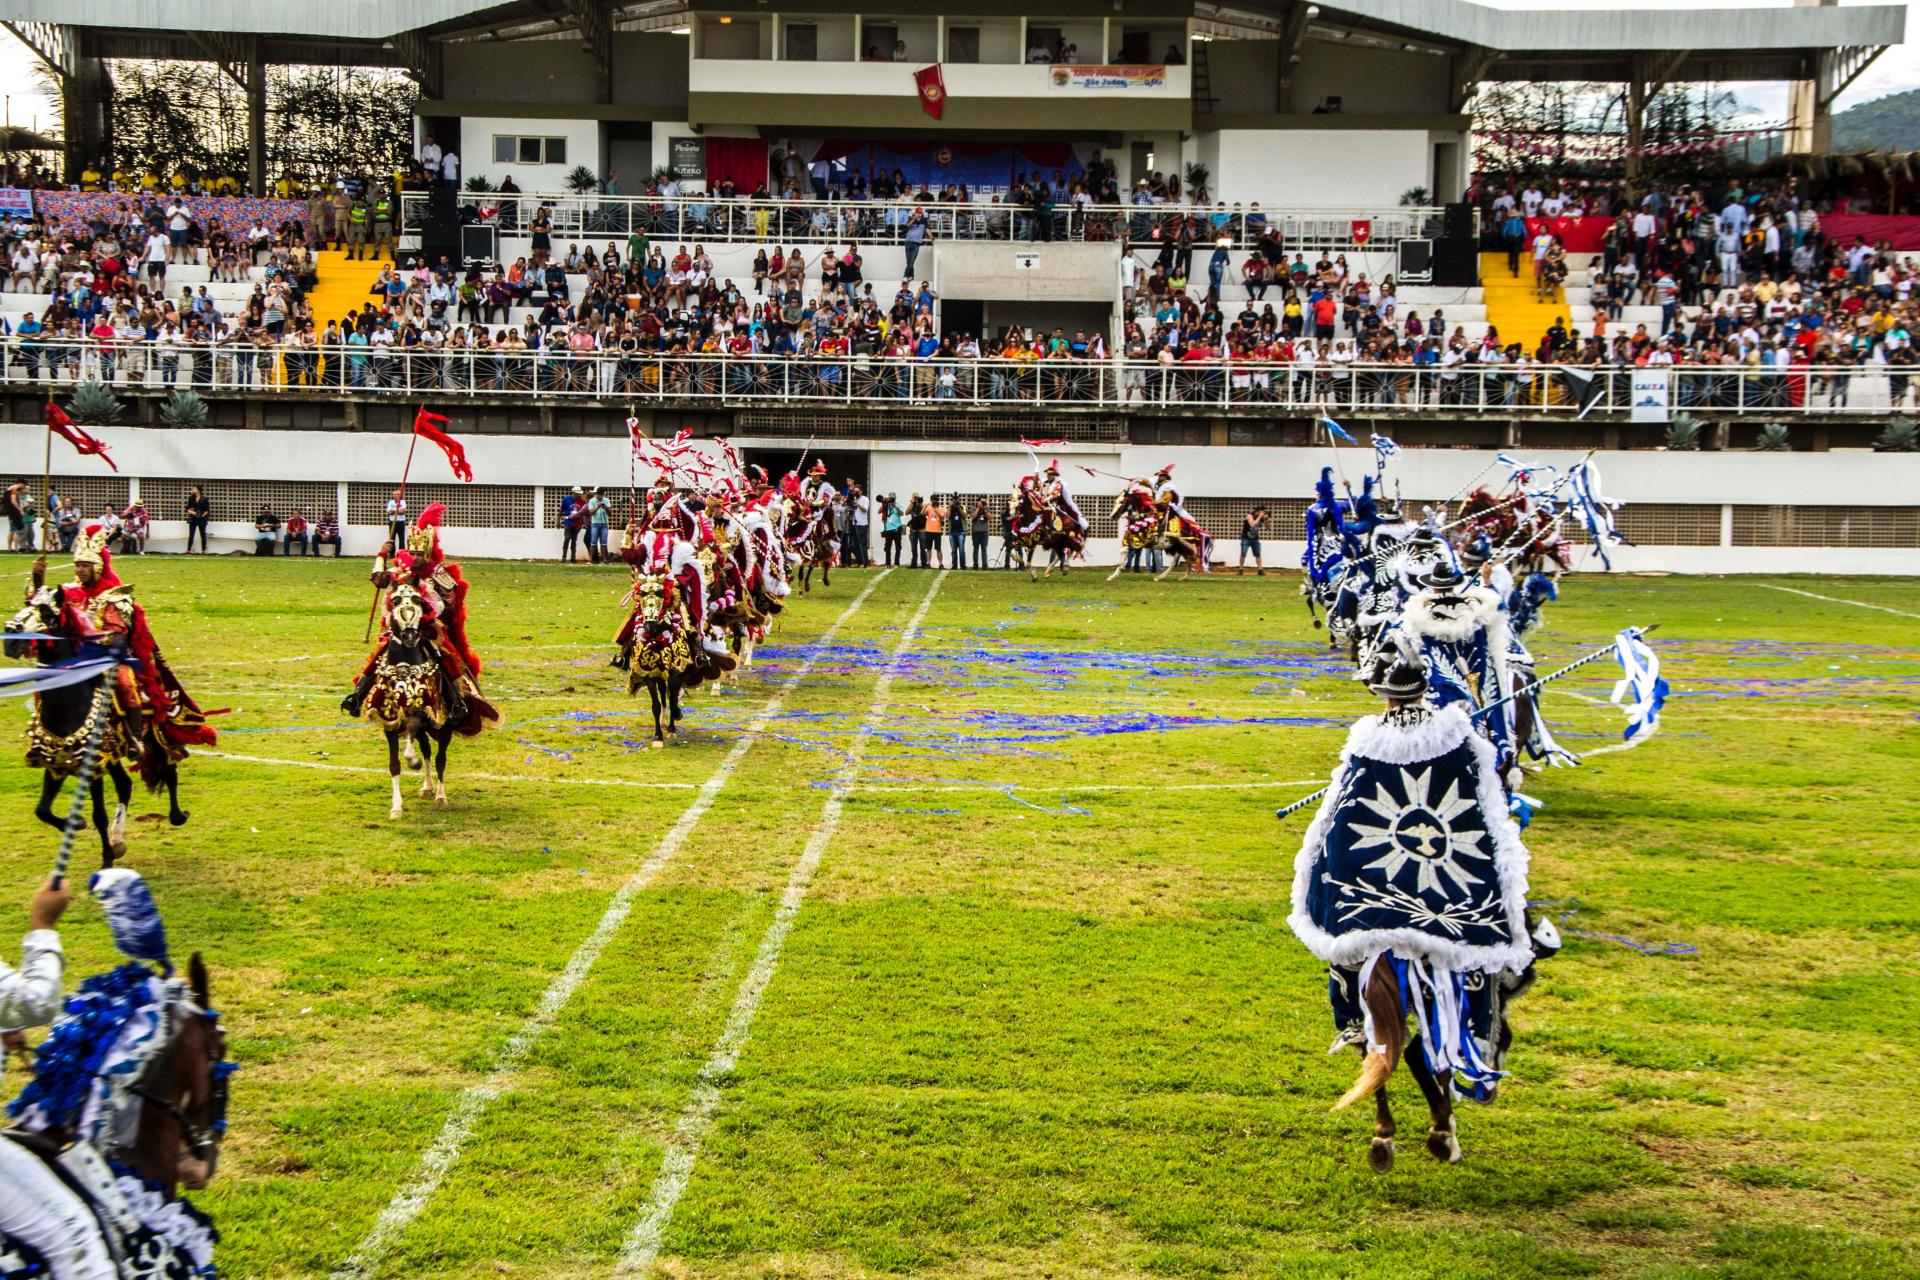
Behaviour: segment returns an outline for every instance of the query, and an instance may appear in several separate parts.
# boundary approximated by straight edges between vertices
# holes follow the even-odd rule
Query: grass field
[[[1581,577],[1568,581],[1536,647],[1544,667],[1650,621],[1675,691],[1658,739],[1534,780],[1533,893],[1569,902],[1571,939],[1515,1013],[1514,1077],[1495,1107],[1462,1112],[1463,1166],[1437,1166],[1409,1142],[1393,1175],[1367,1171],[1368,1116],[1326,1114],[1356,1062],[1330,1057],[1324,974],[1284,927],[1292,857],[1306,816],[1276,824],[1271,811],[1322,781],[1366,696],[1325,658],[1289,578],[1035,583],[998,574],[848,573],[796,605],[753,673],[718,696],[695,694],[682,746],[647,752],[645,714],[605,663],[625,576],[581,567],[473,563],[475,639],[508,725],[453,752],[449,807],[388,822],[384,747],[336,708],[358,662],[370,591],[360,562],[153,559],[123,563],[191,690],[223,716],[221,748],[184,769],[188,827],[136,822],[130,863],[151,877],[178,948],[206,952],[241,1071],[220,1179],[199,1201],[218,1217],[227,1277],[606,1277],[619,1265],[684,1277],[835,1276],[1887,1277],[1920,1273],[1919,802],[1920,582]],[[1545,704],[1565,746],[1583,751],[1618,739],[1609,663],[1570,679]],[[38,776],[6,771],[4,876],[21,904],[55,843],[28,813]],[[76,905],[66,933],[77,977],[110,962],[96,910]],[[1698,949],[1655,956],[1597,935]],[[1402,1075],[1402,1118],[1420,1111]]]

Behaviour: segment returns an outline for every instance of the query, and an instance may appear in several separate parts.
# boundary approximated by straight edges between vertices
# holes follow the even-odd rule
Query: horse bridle
[[[186,1149],[195,1159],[211,1164],[224,1138],[229,1095],[228,1079],[233,1069],[220,1052],[222,1034],[218,1025],[218,1015],[185,998],[170,1001],[163,1014],[162,1036],[158,1038],[163,1048],[148,1059],[129,1092],[145,1105],[156,1106],[179,1123]],[[207,1018],[209,1025],[209,1051],[210,1077],[208,1107],[211,1122],[204,1126],[196,1124],[175,1100],[174,1055],[168,1051],[180,1016]]]

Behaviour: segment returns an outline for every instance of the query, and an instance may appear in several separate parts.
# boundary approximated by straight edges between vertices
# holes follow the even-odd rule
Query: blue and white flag
[[[1642,641],[1640,629],[1630,628],[1619,633],[1615,639],[1614,653],[1624,675],[1614,688],[1608,700],[1626,710],[1628,721],[1623,737],[1628,742],[1642,740],[1657,731],[1660,714],[1669,691],[1668,683],[1660,676],[1659,657]]]
[[[1325,417],[1323,420],[1328,430],[1333,437],[1348,444],[1357,445],[1357,439],[1341,427],[1329,417]]]
[[[1399,447],[1392,439],[1378,434],[1373,434],[1370,439],[1379,461],[1383,463],[1399,453]]]
[[[109,672],[118,664],[118,659],[111,657],[96,657],[84,655],[64,662],[38,667],[10,670],[0,673],[0,697],[11,697],[44,692],[86,682]]]
[[[1617,545],[1631,545],[1614,527],[1614,514],[1622,504],[1605,496],[1602,490],[1600,477],[1594,462],[1588,460],[1576,465],[1568,474],[1570,509],[1583,523],[1590,541],[1605,569],[1611,570],[1611,560],[1606,548]]]

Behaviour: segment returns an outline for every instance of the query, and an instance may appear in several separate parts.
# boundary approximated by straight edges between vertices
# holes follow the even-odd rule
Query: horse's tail
[[[1406,1043],[1405,1020],[1396,972],[1389,956],[1383,953],[1374,957],[1368,966],[1362,998],[1366,1011],[1367,1034],[1360,1074],[1356,1081],[1331,1109],[1337,1111],[1377,1092],[1397,1069]]]

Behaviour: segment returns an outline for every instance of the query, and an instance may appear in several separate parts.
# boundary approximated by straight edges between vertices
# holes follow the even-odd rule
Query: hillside
[[[1889,95],[1837,113],[1833,123],[1833,149],[1841,152],[1887,148],[1907,151],[1920,145],[1920,88]]]

